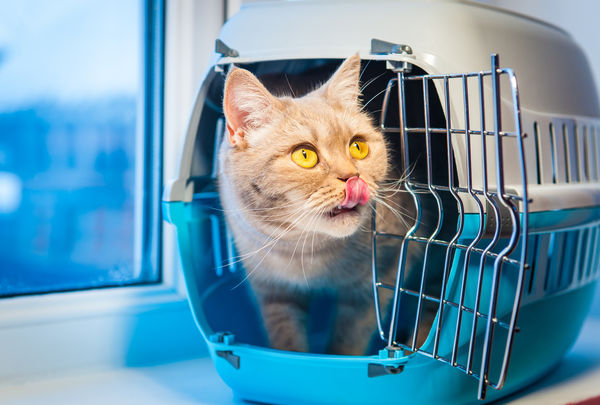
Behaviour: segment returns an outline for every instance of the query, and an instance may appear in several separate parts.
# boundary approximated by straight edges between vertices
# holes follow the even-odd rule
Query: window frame
[[[164,43],[165,25],[164,0],[145,0],[144,5],[144,16],[143,33],[144,47],[142,69],[142,101],[137,125],[136,144],[141,146],[136,149],[136,190],[143,190],[136,194],[134,258],[134,267],[138,273],[137,277],[142,280],[157,276],[156,282],[160,283],[162,278],[161,251],[161,239],[162,223],[160,206],[163,183],[163,159],[162,150],[163,128],[164,94]],[[143,281],[138,284],[153,283]]]
[[[162,149],[163,127],[164,65],[165,0],[137,0],[140,10],[141,25],[138,34],[142,43],[141,56],[138,61],[140,78],[138,83],[137,106],[135,131],[132,135],[135,140],[134,160],[133,164],[134,176],[133,244],[132,276],[124,281],[108,280],[103,284],[97,285],[84,282],[79,286],[65,286],[49,284],[41,289],[14,291],[0,294],[0,301],[8,298],[67,292],[152,284],[160,284],[162,279],[162,264],[161,260],[162,244],[161,236],[162,224],[160,204],[163,184],[163,162]]]
[[[160,29],[145,30],[146,45],[145,62],[149,62],[152,73],[144,76],[152,91],[143,107],[145,124],[150,124],[151,131],[140,131],[137,136],[144,137],[146,146],[140,153],[153,159],[141,161],[143,176],[138,176],[145,193],[152,193],[153,198],[141,198],[138,203],[143,204],[154,198],[154,202],[137,221],[143,221],[147,216],[146,226],[154,227],[156,238],[139,238],[137,248],[146,247],[149,254],[139,256],[140,264],[154,261],[162,269],[158,283],[130,285],[64,292],[8,297],[0,299],[0,366],[0,384],[39,378],[57,373],[85,369],[104,369],[168,361],[207,355],[205,345],[191,314],[181,273],[174,227],[162,224],[160,199],[163,179],[174,177],[189,111],[216,37],[224,19],[225,0],[215,1],[210,4],[156,0],[140,0],[144,4],[153,24],[161,24]],[[158,39],[152,32],[161,34]],[[150,229],[145,228],[140,236]]]

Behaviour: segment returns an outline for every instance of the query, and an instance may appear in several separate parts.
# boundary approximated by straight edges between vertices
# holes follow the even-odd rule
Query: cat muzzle
[[[341,208],[346,209],[351,209],[358,205],[365,205],[368,201],[370,196],[370,192],[367,183],[362,179],[357,176],[354,176],[346,180],[345,198],[340,205]]]

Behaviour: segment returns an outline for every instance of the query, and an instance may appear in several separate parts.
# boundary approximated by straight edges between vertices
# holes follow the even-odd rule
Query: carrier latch
[[[215,52],[220,54],[224,56],[225,57],[237,57],[239,56],[239,52],[225,44],[222,40],[218,39],[216,39],[215,44]]]
[[[377,39],[371,39],[371,54],[384,55],[390,55],[394,54],[401,55],[412,55],[413,51],[409,45],[403,44],[397,44]],[[412,65],[407,61],[398,61],[388,60],[386,63],[387,68],[395,72],[410,72]]]

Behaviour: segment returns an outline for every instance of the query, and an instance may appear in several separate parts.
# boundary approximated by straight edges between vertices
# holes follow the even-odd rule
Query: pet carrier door
[[[516,79],[512,69],[499,68],[497,55],[491,55],[491,70],[462,74],[412,75],[409,64],[397,64],[394,70],[398,75],[387,84],[381,115],[381,129],[390,137],[399,137],[404,187],[414,202],[414,223],[405,236],[378,231],[374,218],[372,236],[374,292],[379,336],[385,341],[391,358],[394,351],[403,350],[427,356],[448,364],[479,380],[479,399],[485,398],[487,386],[500,389],[505,381],[517,320],[526,270],[528,207],[525,157]],[[385,283],[378,278],[377,244],[396,238],[400,251],[395,283]],[[431,118],[436,89],[445,113],[445,127],[436,127]],[[380,302],[383,289],[393,294],[392,307],[386,310]],[[398,127],[388,125],[393,114],[400,118]],[[420,114],[415,112],[415,100],[422,100]],[[436,314],[428,326],[424,320],[428,314]],[[422,258],[416,260],[409,253],[416,250]],[[391,102],[397,96],[398,104]]]

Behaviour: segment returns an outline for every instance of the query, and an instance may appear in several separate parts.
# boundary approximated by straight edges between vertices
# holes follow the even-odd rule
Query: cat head
[[[228,74],[225,84],[223,107],[227,124],[227,143],[222,149],[223,170],[253,226],[266,233],[285,229],[286,236],[297,237],[306,232],[315,232],[339,238],[352,235],[369,216],[369,203],[376,192],[378,182],[384,179],[388,168],[388,158],[384,139],[367,114],[361,110],[359,78],[360,70],[360,58],[356,54],[343,62],[330,79],[317,89],[300,98],[274,97],[253,74],[246,70],[235,68]]]

